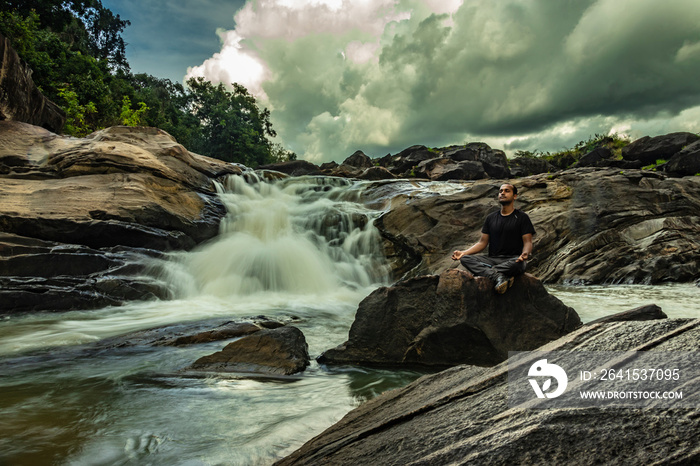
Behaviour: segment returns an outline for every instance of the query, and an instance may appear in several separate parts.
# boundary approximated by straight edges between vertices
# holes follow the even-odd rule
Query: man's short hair
[[[511,186],[511,187],[513,191],[514,195],[518,195],[517,194],[518,191],[516,186],[510,183],[504,183],[500,186],[506,185]]]

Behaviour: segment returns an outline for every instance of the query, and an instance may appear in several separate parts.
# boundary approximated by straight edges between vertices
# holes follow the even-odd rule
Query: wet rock
[[[45,97],[36,86],[31,76],[32,71],[19,57],[11,45],[9,39],[0,34],[0,120],[12,120],[39,126],[55,132],[61,132],[66,120],[66,115],[57,105]]]
[[[667,160],[693,142],[700,140],[700,136],[692,133],[682,132],[678,132],[654,137],[645,136],[622,148],[622,156],[624,160],[640,161],[644,166],[655,162],[660,159]]]
[[[605,407],[567,408],[546,406],[548,399],[541,400],[531,409],[509,408],[508,361],[492,368],[461,366],[423,377],[404,388],[388,392],[359,406],[334,425],[276,464],[281,465],[310,464],[354,465],[359,464],[477,464],[481,465],[544,464],[588,465],[593,464],[697,464],[700,460],[700,417],[697,406],[686,404],[680,409],[642,409]],[[641,349],[655,352],[700,351],[700,321],[679,319],[644,322],[622,322],[587,325],[545,346],[546,351],[628,351]],[[698,381],[694,380],[686,385],[670,387],[685,393],[697,393]]]
[[[57,311],[94,308],[120,304],[127,300],[147,300],[170,297],[169,290],[161,283],[145,274],[150,259],[159,255],[158,251],[140,248],[118,247],[95,249],[84,246],[46,241],[0,232],[0,315],[12,313],[48,309]]]
[[[575,311],[547,292],[539,280],[528,274],[517,278],[513,286],[502,296],[493,291],[494,282],[484,277],[475,278],[466,271],[450,270],[438,275],[422,276],[376,290],[360,303],[347,342],[322,354],[318,359],[320,363],[333,364],[447,366],[462,364],[470,364],[483,366],[494,365],[506,359],[509,351],[525,351],[534,349],[579,327],[582,323]]]
[[[662,311],[661,307],[654,304],[651,304],[642,306],[626,311],[603,317],[587,323],[586,325],[589,325],[606,322],[640,321],[667,319],[669,317]]]
[[[284,326],[288,322],[262,316],[258,316],[246,321],[223,321],[219,319],[207,319],[195,321],[188,321],[152,328],[130,332],[125,334],[107,338],[89,345],[92,349],[103,350],[101,349],[120,348],[160,346],[176,346],[180,347],[203,344],[218,341],[230,340],[266,329],[272,329]],[[296,319],[287,319],[292,322]]]
[[[188,370],[204,372],[234,372],[251,373],[267,375],[290,375],[304,370],[309,364],[308,346],[302,333],[298,328],[291,326],[286,326],[275,329],[268,329],[259,331],[228,344],[222,351],[198,359]]]

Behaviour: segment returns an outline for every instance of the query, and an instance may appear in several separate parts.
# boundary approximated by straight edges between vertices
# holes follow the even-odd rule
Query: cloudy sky
[[[303,158],[317,163],[332,160],[341,161],[358,149],[375,158],[417,144],[436,146],[481,141],[512,154],[517,150],[555,151],[570,147],[594,134],[615,132],[635,138],[678,131],[700,132],[700,2],[696,0],[332,0],[103,0],[104,5],[132,22],[124,34],[132,70],[180,81],[192,76],[203,76],[213,82],[241,83],[257,96],[261,105],[270,109],[279,142]]]

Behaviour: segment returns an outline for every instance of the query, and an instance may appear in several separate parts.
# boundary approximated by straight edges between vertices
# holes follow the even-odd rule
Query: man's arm
[[[482,233],[480,240],[466,250],[460,251],[454,251],[452,255],[452,260],[459,260],[462,256],[476,254],[480,252],[486,248],[489,242],[489,234]]]
[[[521,254],[516,261],[517,262],[526,261],[529,257],[532,251],[532,239],[533,235],[529,233],[522,236],[523,242],[523,249]]]

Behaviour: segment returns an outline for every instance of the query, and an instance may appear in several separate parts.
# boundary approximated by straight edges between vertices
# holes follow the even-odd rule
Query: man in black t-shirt
[[[503,184],[499,189],[498,200],[501,205],[501,209],[488,215],[484,223],[480,240],[465,251],[453,251],[452,260],[460,260],[461,264],[475,276],[484,276],[492,279],[495,283],[494,289],[500,294],[504,293],[513,283],[514,277],[525,272],[527,260],[532,252],[532,237],[536,233],[528,215],[520,210],[514,208],[514,202],[517,197],[517,188],[511,184]],[[474,256],[485,249],[488,244],[488,256],[481,255]]]

